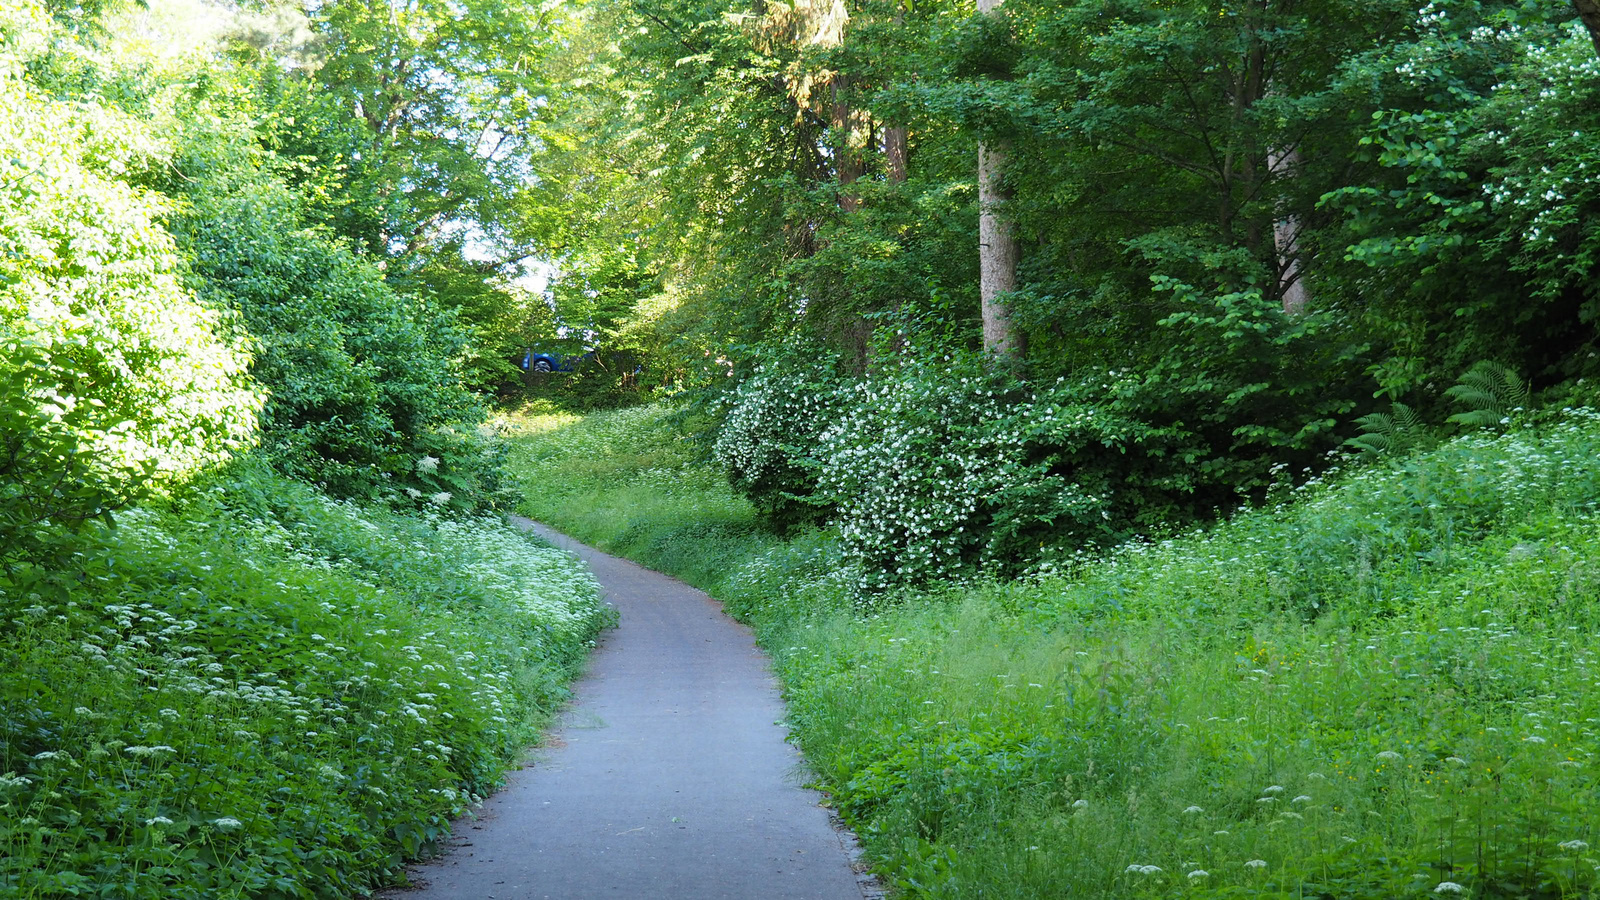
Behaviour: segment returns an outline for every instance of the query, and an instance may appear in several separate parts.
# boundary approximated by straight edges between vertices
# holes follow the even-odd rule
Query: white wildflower
[[[1460,893],[1465,890],[1462,885],[1454,882],[1446,881],[1441,883],[1434,888],[1434,892],[1439,894],[1448,893]]]
[[[1204,812],[1203,808],[1196,805],[1192,805],[1182,810],[1186,814],[1195,814]]]
[[[1205,870],[1197,869],[1188,873],[1187,877],[1192,880],[1196,880],[1208,877],[1209,873]]]
[[[1265,868],[1267,865],[1266,861],[1261,859],[1252,859],[1244,863],[1245,866],[1249,868]]]
[[[417,471],[420,473],[430,474],[436,472],[441,460],[430,455],[425,455],[418,460],[416,464]]]
[[[1589,845],[1584,841],[1575,839],[1562,842],[1558,844],[1559,849],[1575,852],[1587,849]]]

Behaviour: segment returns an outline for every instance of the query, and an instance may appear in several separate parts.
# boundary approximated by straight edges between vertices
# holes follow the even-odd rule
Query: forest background
[[[501,412],[530,397],[576,409],[672,398],[681,442],[726,477],[764,534],[824,544],[848,616],[872,616],[956,583],[1061,577],[1245,507],[1296,502],[1358,453],[1418,473],[1490,432],[1560,442],[1594,400],[1600,13],[1591,2],[1206,2],[595,2],[3,3],[0,12],[0,544],[8,673],[0,734],[6,889],[43,897],[123,883],[128,896],[337,895],[390,878],[498,777],[604,619],[585,576],[505,531],[494,516],[530,492],[560,498],[567,484],[514,481]],[[1327,622],[1328,584],[1372,570],[1377,537],[1316,557],[1338,574],[1305,589],[1272,573],[1273,615]],[[940,876],[940,828],[903,811],[896,853]],[[909,742],[839,763],[890,797]],[[1582,890],[1568,857],[1532,855],[1527,890]],[[1394,538],[1413,568],[1451,562],[1458,521],[1446,515],[1444,545]],[[577,372],[529,378],[516,365],[530,349],[582,355]],[[975,771],[1012,765],[1009,749],[976,742]],[[491,573],[499,558],[520,559],[526,585]],[[1394,495],[1433,511],[1436,495],[1406,486]],[[175,722],[217,721],[218,734],[190,735]],[[1581,479],[1561,509],[1590,510]],[[201,541],[226,565],[176,550]],[[1471,540],[1503,534],[1469,515]]]

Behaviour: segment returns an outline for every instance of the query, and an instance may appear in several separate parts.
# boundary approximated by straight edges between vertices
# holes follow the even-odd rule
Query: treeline
[[[1262,497],[1274,482],[1298,482],[1324,465],[1371,413],[1439,424],[1460,409],[1444,393],[1480,362],[1529,384],[1540,401],[1584,402],[1594,373],[1597,51],[1590,31],[1567,2],[1129,4],[1118,0],[1006,0],[1004,3],[796,0],[794,3],[628,3],[599,0],[582,8],[566,59],[573,60],[565,94],[553,101],[578,161],[567,189],[583,222],[569,266],[596,293],[637,291],[641,272],[653,279],[665,310],[646,317],[688,372],[698,360],[701,385],[746,387],[723,408],[756,444],[792,437],[793,463],[770,484],[746,484],[778,520],[831,517],[846,523],[879,514],[949,514],[933,500],[981,466],[1003,533],[994,556],[1054,536],[1078,544],[1150,533]],[[887,512],[844,500],[843,519],[828,510],[855,490],[871,487],[876,506],[894,505],[886,485],[820,472],[821,422],[839,416],[865,429],[834,439],[865,444],[882,467],[939,469],[911,488],[921,499]],[[927,451],[893,458],[880,433],[922,441]],[[987,524],[953,553],[980,557]],[[1020,487],[1005,472],[1040,473],[1035,485]],[[886,549],[890,571],[911,562]]]

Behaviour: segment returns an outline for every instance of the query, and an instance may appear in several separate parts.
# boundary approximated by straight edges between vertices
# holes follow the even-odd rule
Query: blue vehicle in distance
[[[584,362],[594,358],[596,350],[589,347],[583,354],[564,354],[540,351],[529,348],[520,362],[520,367],[526,371],[541,373],[572,373]]]

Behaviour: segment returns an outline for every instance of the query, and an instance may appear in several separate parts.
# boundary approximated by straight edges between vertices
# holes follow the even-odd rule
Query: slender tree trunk
[[[1286,212],[1274,221],[1274,239],[1278,260],[1280,297],[1284,314],[1292,316],[1302,314],[1309,304],[1309,292],[1301,272],[1301,255],[1299,246],[1300,222],[1294,214]],[[1276,177],[1285,178],[1292,177],[1299,163],[1299,153],[1293,149],[1286,152],[1268,151],[1269,172]]]
[[[904,126],[891,125],[885,126],[883,140],[888,179],[891,184],[902,184],[908,179],[908,129]]]
[[[859,209],[861,204],[860,197],[849,188],[866,170],[861,144],[859,114],[852,107],[849,77],[843,73],[837,73],[832,80],[832,126],[837,137],[835,166],[839,190],[839,205],[844,212],[853,212]]]
[[[1572,0],[1573,4],[1588,32],[1595,47],[1597,54],[1600,54],[1600,0]]]
[[[1025,353],[1025,338],[1014,326],[1006,296],[1016,289],[1020,249],[1009,207],[1010,195],[1003,182],[1009,147],[1002,142],[986,143],[979,146],[978,175],[979,189],[980,287],[984,350],[998,357],[1020,359]],[[978,0],[979,11],[995,16],[1003,0]]]

